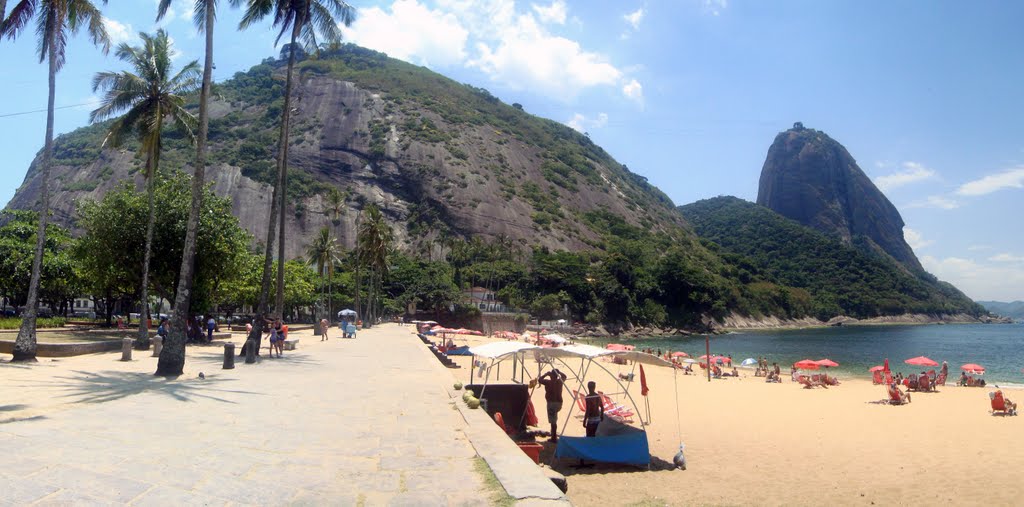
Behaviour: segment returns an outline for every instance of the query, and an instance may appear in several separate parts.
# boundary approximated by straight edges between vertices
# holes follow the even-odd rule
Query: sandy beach
[[[806,389],[789,380],[786,367],[782,384],[769,384],[742,368],[740,378],[713,379],[677,374],[665,367],[645,367],[650,391],[651,423],[647,430],[654,463],[651,470],[602,464],[582,471],[564,463],[552,462],[554,468],[568,476],[570,500],[576,505],[896,505],[942,502],[956,505],[981,501],[997,505],[1017,504],[1024,498],[1024,437],[1024,417],[993,416],[989,411],[989,388],[962,388],[947,384],[935,393],[913,393],[910,405],[892,406],[885,403],[885,389],[863,379],[841,379],[839,387]],[[686,447],[687,471],[667,468],[678,448],[680,432]],[[615,389],[612,379],[603,371],[590,376],[604,392]],[[457,358],[463,369],[451,370],[455,379],[467,382],[470,357]],[[566,434],[583,435],[583,427],[574,416]],[[629,389],[643,409],[638,376]],[[628,373],[631,367],[604,363],[613,374]],[[544,407],[543,388],[532,393],[535,407]],[[678,387],[680,422],[677,426],[674,382]],[[1019,390],[1007,390],[1007,397],[1024,402]],[[512,369],[503,363],[502,380],[507,381]],[[484,343],[492,339],[471,337],[468,344]],[[537,365],[528,359],[528,371],[536,375]],[[541,427],[546,430],[546,419],[541,410]],[[543,455],[549,457],[554,451],[548,447]]]

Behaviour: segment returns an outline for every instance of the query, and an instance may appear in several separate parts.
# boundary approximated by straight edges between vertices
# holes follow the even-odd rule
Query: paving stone
[[[31,476],[32,481],[52,485],[78,493],[95,497],[105,500],[110,500],[122,503],[126,503],[152,487],[154,485],[123,477],[117,477],[79,468],[62,465],[53,465]]]
[[[46,497],[32,504],[33,507],[66,506],[87,506],[93,507],[118,506],[124,504],[103,499],[78,492],[65,489]]]
[[[134,506],[173,507],[198,506],[225,506],[229,501],[195,492],[167,486],[157,486],[146,492],[132,501],[130,505]]]
[[[58,487],[33,480],[2,473],[0,473],[0,482],[3,486],[0,490],[0,505],[24,505],[41,499],[58,491]]]

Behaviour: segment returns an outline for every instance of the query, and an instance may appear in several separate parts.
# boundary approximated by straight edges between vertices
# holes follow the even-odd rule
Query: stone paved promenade
[[[466,423],[444,390],[451,378],[407,328],[390,325],[361,333],[357,340],[333,339],[323,344],[308,331],[300,334],[299,349],[254,366],[239,360],[234,370],[221,370],[221,348],[191,348],[185,375],[173,382],[152,377],[156,360],[139,351],[131,363],[119,363],[115,354],[49,361],[27,368],[5,362],[0,368],[0,505],[288,505],[486,505],[490,502],[480,474],[474,470],[475,450],[465,436]],[[196,378],[201,370],[207,379]]]

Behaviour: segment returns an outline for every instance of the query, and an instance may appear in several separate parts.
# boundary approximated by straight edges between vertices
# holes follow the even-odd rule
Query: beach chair
[[[888,402],[892,405],[900,405],[912,402],[911,401],[910,393],[904,393],[900,391],[896,384],[892,383],[887,385]]]
[[[624,420],[626,422],[632,422],[632,417],[635,415],[633,411],[627,407],[619,404],[615,402],[609,397],[603,393],[599,392],[604,409],[604,413],[618,419]]]
[[[800,375],[797,380],[802,385],[807,389],[810,389],[816,386],[813,380],[809,377],[805,375]]]
[[[905,380],[905,385],[909,390],[914,391],[918,390],[918,374],[910,374]]]
[[[940,373],[937,377],[934,383],[935,386],[945,386],[945,385],[947,378],[947,374],[945,373]]]
[[[990,393],[991,411],[994,416],[998,412],[1000,412],[1004,415],[1016,415],[1016,404],[1005,398],[1001,390],[997,390]]]
[[[882,373],[881,371],[874,371],[873,374],[872,380],[873,384],[880,385],[878,384],[883,384],[883,380]]]

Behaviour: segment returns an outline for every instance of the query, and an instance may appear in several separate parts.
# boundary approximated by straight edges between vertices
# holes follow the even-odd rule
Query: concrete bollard
[[[131,338],[124,338],[122,344],[122,356],[121,361],[132,361],[132,351],[134,340]]]
[[[163,339],[160,335],[153,338],[153,352],[152,357],[159,357],[161,353],[163,345]]]
[[[224,350],[223,369],[234,369],[234,355],[235,347],[234,343],[224,343]]]
[[[245,364],[252,364],[256,362],[256,349],[254,340],[249,339],[246,343],[245,347],[246,349],[246,355]]]

